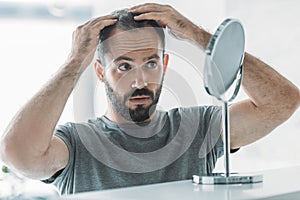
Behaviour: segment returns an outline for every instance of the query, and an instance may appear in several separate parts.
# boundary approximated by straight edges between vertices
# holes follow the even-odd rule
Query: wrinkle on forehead
[[[118,29],[115,32],[109,39],[104,42],[107,44],[105,44],[108,50],[105,54],[108,54],[111,59],[115,59],[121,56],[134,51],[149,49],[153,49],[162,50],[162,43],[161,39],[153,27],[146,27],[144,28],[140,28],[126,31]]]

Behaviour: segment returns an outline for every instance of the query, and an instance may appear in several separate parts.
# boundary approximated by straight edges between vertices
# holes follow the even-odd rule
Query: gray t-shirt
[[[81,192],[139,185],[181,180],[191,179],[193,174],[206,174],[211,173],[217,160],[223,153],[223,144],[220,134],[220,129],[221,111],[219,107],[211,106],[199,106],[201,107],[177,108],[166,111],[158,111],[153,120],[149,123],[135,124],[118,124],[109,120],[105,116],[83,123],[68,123],[63,126],[58,126],[54,134],[62,139],[68,147],[69,153],[69,160],[67,165],[58,176],[54,179],[53,183],[58,189],[61,194],[71,194]]]

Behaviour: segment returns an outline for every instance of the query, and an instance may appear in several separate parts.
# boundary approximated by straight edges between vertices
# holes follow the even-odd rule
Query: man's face
[[[161,40],[156,32],[153,28],[149,27],[150,28],[141,28],[137,30],[125,31],[116,29],[112,36],[107,43],[108,50],[104,57],[105,66],[104,69],[104,79],[107,95],[112,106],[116,113],[117,113],[128,121],[142,122],[148,119],[155,110],[161,91],[166,64],[164,60]]]

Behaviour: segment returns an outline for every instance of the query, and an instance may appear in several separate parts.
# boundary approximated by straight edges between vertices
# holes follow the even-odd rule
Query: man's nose
[[[132,88],[142,89],[143,88],[147,86],[148,85],[146,80],[145,73],[142,69],[136,69],[134,75],[134,80],[132,84]]]

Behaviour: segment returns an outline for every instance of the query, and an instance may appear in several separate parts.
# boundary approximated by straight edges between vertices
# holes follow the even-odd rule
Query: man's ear
[[[104,69],[102,65],[100,60],[97,59],[94,64],[94,68],[97,76],[101,82],[104,82]]]
[[[169,59],[169,55],[168,54],[164,54],[163,64],[164,68],[164,71],[165,73],[168,65]]]

